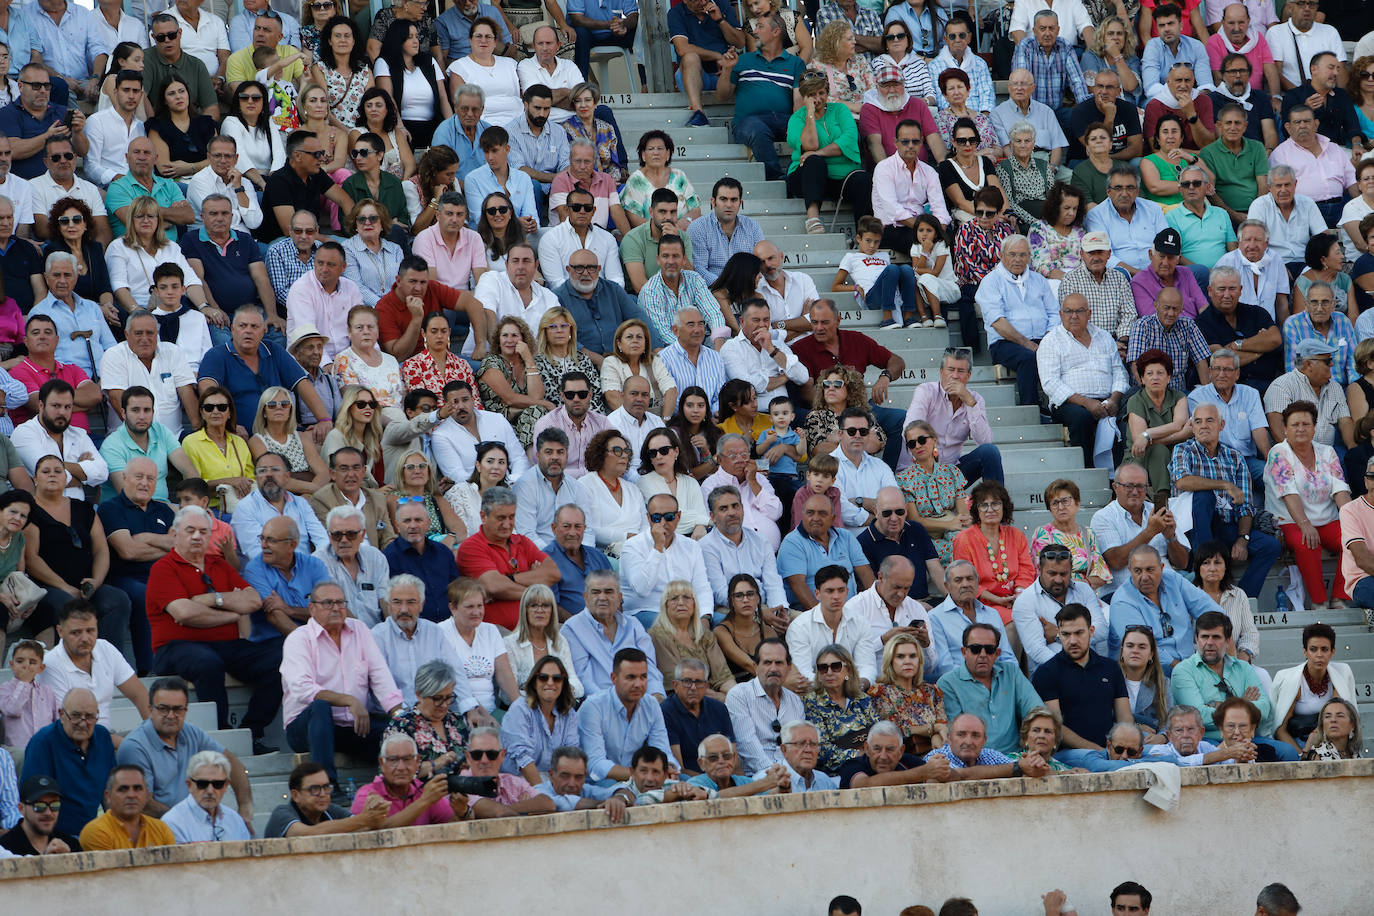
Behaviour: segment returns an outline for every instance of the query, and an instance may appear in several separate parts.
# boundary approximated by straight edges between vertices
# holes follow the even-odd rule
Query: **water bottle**
[[[1292,611],[1291,603],[1284,587],[1281,585],[1276,587],[1275,609],[1277,614],[1286,614]]]
[[[356,797],[358,790],[356,778],[350,777],[347,783],[347,790],[349,798],[351,799]]]

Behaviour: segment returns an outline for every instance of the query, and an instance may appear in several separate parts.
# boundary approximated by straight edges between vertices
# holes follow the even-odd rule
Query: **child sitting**
[[[881,222],[872,216],[858,219],[856,238],[858,250],[844,255],[832,285],[833,292],[852,292],[856,301],[862,306],[883,309],[883,320],[879,328],[898,328],[903,327],[932,326],[931,318],[925,314],[926,302],[916,296],[916,277],[911,265],[893,265],[887,253],[879,250],[883,229]],[[892,311],[900,293],[903,321],[894,320]]]
[[[941,313],[941,305],[956,302],[960,296],[960,290],[954,274],[953,264],[943,228],[936,217],[929,214],[922,214],[916,218],[914,229],[915,241],[911,249],[912,267],[916,276],[917,295],[934,317],[930,320],[922,320],[922,327],[946,328],[946,322]]]
[[[284,133],[288,133],[300,127],[297,105],[298,94],[295,84],[282,76],[298,61],[303,58],[304,52],[298,51],[285,58],[281,58],[274,47],[259,47],[254,49],[252,56],[253,64],[256,69],[255,78],[267,87],[269,96],[267,110],[275,127]]]
[[[795,520],[801,519],[806,501],[813,495],[822,494],[831,498],[835,520],[841,519],[841,495],[839,490],[834,484],[838,474],[838,461],[833,454],[818,454],[810,457],[805,476],[805,485],[796,490],[791,503],[791,517]]]
[[[0,713],[4,720],[3,745],[22,750],[37,731],[56,721],[60,705],[56,693],[48,686],[38,683],[36,678],[44,669],[44,649],[41,643],[26,638],[15,645],[10,664],[14,678],[0,685]]]

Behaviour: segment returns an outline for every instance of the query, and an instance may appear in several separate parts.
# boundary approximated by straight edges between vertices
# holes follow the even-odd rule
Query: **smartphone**
[[[69,131],[73,129],[74,118],[76,112],[76,108],[69,108],[63,118],[62,123]]]

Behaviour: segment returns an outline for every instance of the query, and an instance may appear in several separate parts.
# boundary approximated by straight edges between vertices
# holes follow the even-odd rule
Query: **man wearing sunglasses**
[[[1205,309],[1206,299],[1201,296],[1201,288],[1207,285],[1210,275],[1210,266],[1214,264],[1227,252],[1236,247],[1237,241],[1230,217],[1222,207],[1211,204],[1207,198],[1216,194],[1210,175],[1199,160],[1179,169],[1179,183],[1183,200],[1182,205],[1172,209],[1165,217],[1170,229],[1178,234],[1180,242],[1180,255],[1179,264],[1186,265],[1196,281],[1203,304],[1198,310],[1199,314]],[[1175,285],[1185,285],[1187,281],[1176,281]],[[1132,291],[1138,289],[1133,278]]]
[[[70,108],[72,120],[69,127],[65,122],[69,109],[52,103],[51,97],[54,78],[42,63],[30,63],[21,68],[18,75],[18,96],[14,101],[0,109],[0,135],[9,137],[13,145],[13,172],[24,179],[34,179],[43,173],[44,163],[42,155],[46,141],[53,138],[69,139],[82,157],[88,153],[89,145],[84,129],[85,119],[80,109]]]
[[[233,136],[220,133],[208,143],[208,164],[193,176],[187,184],[186,195],[197,217],[203,213],[204,202],[212,194],[222,195],[230,201],[232,208],[231,228],[236,232],[251,232],[261,225],[263,214],[256,194],[250,186],[245,184],[245,178],[236,166],[238,157],[237,143]]]
[[[150,98],[160,99],[167,84],[173,77],[180,78],[187,83],[192,101],[201,113],[218,121],[221,115],[212,78],[204,63],[194,56],[184,51],[181,45],[181,27],[176,18],[167,12],[160,12],[151,20],[152,54],[145,53],[143,74],[145,94]]]
[[[1104,748],[1097,750],[1062,748],[1053,755],[1055,760],[1071,767],[1080,767],[1091,772],[1112,772],[1138,763],[1144,750],[1144,737],[1139,726],[1132,722],[1118,722],[1108,731]]]
[[[624,289],[625,277],[619,256],[619,247],[612,233],[594,223],[596,204],[592,191],[575,187],[566,194],[566,219],[540,236],[539,263],[546,284],[557,293],[564,282],[572,278],[580,281],[582,287],[574,287],[581,297],[590,295],[595,290],[586,288],[589,282],[603,277]],[[583,324],[578,317],[579,343],[584,343],[582,336]],[[589,262],[599,266],[598,272],[586,270]],[[588,251],[593,255],[591,259],[584,257]],[[574,269],[572,261],[578,262],[578,269]],[[593,352],[611,352],[597,348]],[[583,256],[574,258],[581,252]]]
[[[163,821],[172,831],[177,843],[248,840],[252,838],[251,821],[247,821],[238,813],[225,807],[221,803],[229,785],[230,763],[226,756],[215,751],[203,751],[194,756],[188,763],[185,782],[189,794],[163,816]]]
[[[75,836],[56,832],[56,824],[62,805],[61,789],[56,779],[44,775],[28,777],[19,788],[19,811],[23,819],[6,833],[0,836],[0,848],[18,856],[53,855],[81,851],[81,845]]]
[[[1015,662],[999,659],[1003,634],[990,624],[978,622],[967,625],[962,634],[961,661],[939,678],[937,685],[944,694],[948,719],[952,724],[961,713],[974,713],[987,724],[986,747],[1004,754],[1012,754],[1020,750],[1019,729],[1021,718],[1044,702]]]
[[[461,771],[462,775],[498,781],[496,795],[490,798],[477,795],[469,795],[467,801],[476,818],[506,817],[550,813],[556,810],[553,798],[538,792],[521,776],[501,771],[508,752],[502,745],[501,732],[497,727],[485,726],[473,730],[469,739],[466,764]]]
[[[303,210],[313,214],[318,218],[326,201],[332,201],[344,212],[352,211],[354,202],[320,165],[328,157],[320,138],[310,131],[297,130],[286,137],[286,163],[268,176],[261,204],[265,217],[255,236],[261,241],[269,243],[283,236],[290,235],[296,213]]]
[[[690,583],[695,596],[698,615],[705,618],[708,625],[714,610],[714,598],[702,551],[697,540],[678,534],[678,524],[681,513],[677,499],[670,494],[662,493],[649,498],[646,507],[648,530],[626,540],[622,549],[620,569],[625,593],[625,609],[630,614],[644,613],[655,614],[659,612],[665,587],[674,580],[683,580]]]
[[[1051,544],[1041,549],[1038,557],[1039,571],[1037,579],[1018,596],[1013,606],[1013,621],[1027,660],[1028,673],[1033,679],[1038,668],[1060,653],[1062,648],[1058,638],[1057,614],[1069,605],[1080,604],[1089,609],[1092,630],[1091,649],[1099,655],[1106,655],[1108,646],[1108,624],[1104,606],[1087,583],[1073,578],[1072,554],[1066,546]]]
[[[874,494],[886,487],[898,487],[894,472],[883,460],[868,453],[867,448],[873,425],[869,412],[858,408],[849,407],[844,410],[839,419],[840,447],[833,453],[838,462],[838,475],[835,482],[842,495],[842,522],[855,537],[877,518]]]

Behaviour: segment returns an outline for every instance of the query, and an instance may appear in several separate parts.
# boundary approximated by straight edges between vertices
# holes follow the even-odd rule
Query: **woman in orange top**
[[[1009,493],[1001,483],[985,480],[974,486],[970,496],[970,507],[977,524],[962,531],[954,540],[953,559],[973,562],[979,574],[979,600],[999,612],[1005,624],[1010,624],[1013,604],[1017,595],[1036,580],[1036,572],[1026,536],[1012,524],[1013,506]]]

